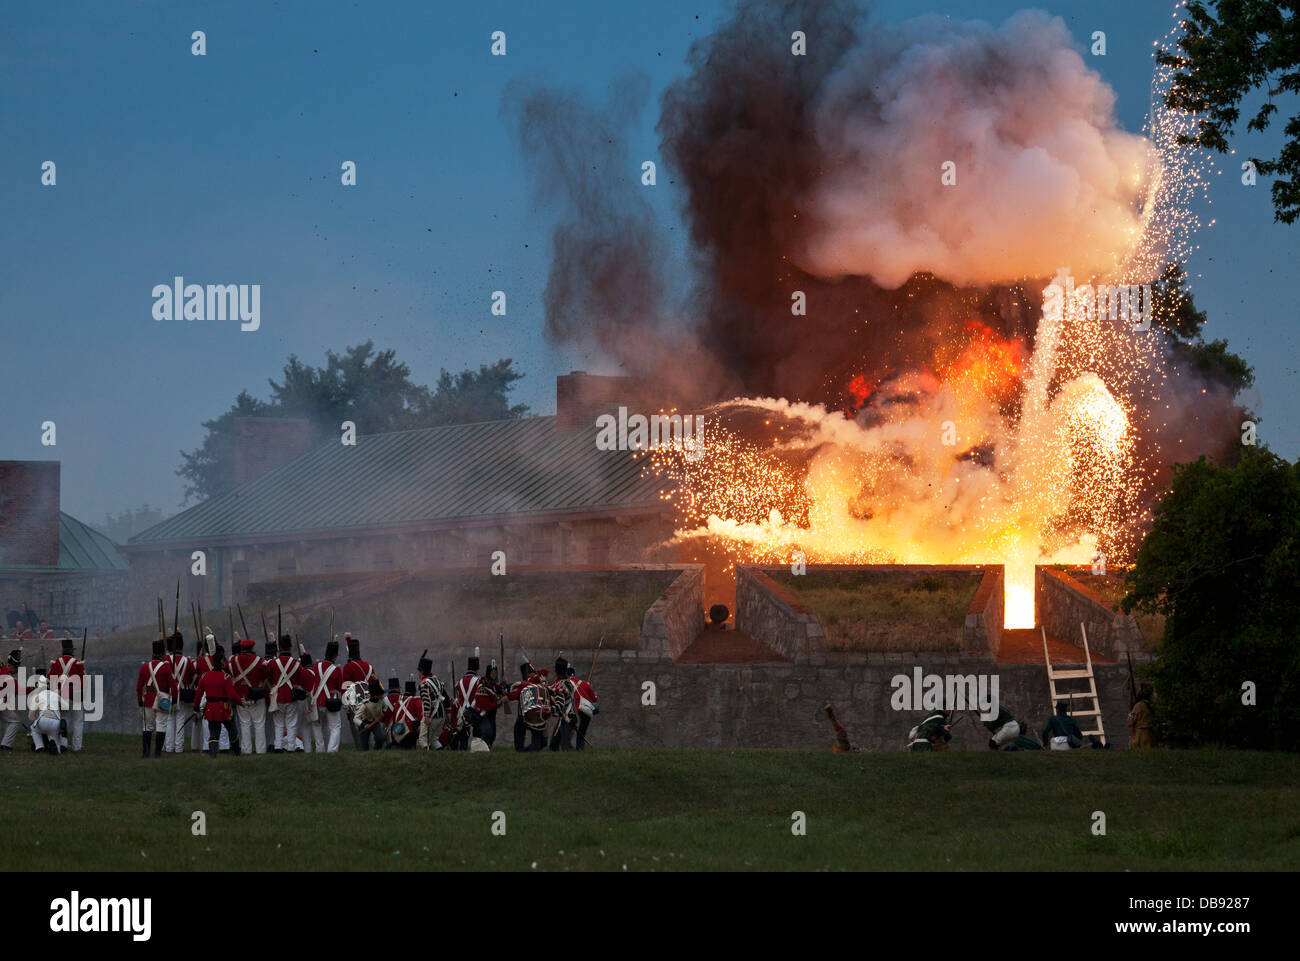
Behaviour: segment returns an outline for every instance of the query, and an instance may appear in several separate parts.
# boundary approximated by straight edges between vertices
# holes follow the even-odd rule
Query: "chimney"
[[[301,455],[314,445],[314,433],[310,421],[303,419],[281,418],[235,418],[234,423],[234,483],[240,486]]]
[[[556,404],[558,429],[569,430],[593,425],[597,413],[607,408],[621,406],[637,407],[640,399],[633,378],[625,376],[613,376],[591,375],[583,371],[575,371],[557,377]]]
[[[59,556],[60,461],[0,461],[0,564],[58,566]]]

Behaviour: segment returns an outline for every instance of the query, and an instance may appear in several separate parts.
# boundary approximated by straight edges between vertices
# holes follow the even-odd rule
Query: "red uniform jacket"
[[[405,724],[408,733],[413,731],[418,732],[423,714],[423,706],[419,696],[409,696],[401,695],[394,706],[393,716],[388,726],[391,732],[392,725],[400,721]]]
[[[361,682],[368,683],[374,676],[374,671],[370,664],[362,659],[348,660],[342,669],[344,682]]]
[[[265,687],[266,669],[263,659],[254,653],[245,651],[235,654],[229,661],[230,672],[237,703],[243,703],[247,698],[250,687]]]
[[[300,663],[300,669],[294,681],[295,686],[303,687],[307,691],[308,697],[302,702],[304,706],[317,703],[312,698],[319,681],[319,676],[315,663],[312,667],[304,666]]]
[[[198,676],[193,662],[185,654],[174,654],[168,655],[168,660],[172,669],[172,684],[171,695],[174,700],[178,697],[180,689],[189,687],[193,685]]]
[[[483,715],[498,707],[498,699],[494,692],[475,674],[467,672],[457,684],[454,694],[454,701],[457,712],[466,704]]]
[[[312,691],[312,698],[317,705],[323,707],[328,699],[340,697],[343,683],[343,670],[332,661],[320,661],[315,666],[316,679]]]
[[[16,703],[17,692],[16,691],[16,681],[13,679],[17,673],[16,669],[12,668],[7,664],[0,666],[0,695],[5,695],[7,700],[12,703]]]
[[[172,687],[171,665],[169,661],[161,659],[143,663],[139,672],[136,686],[138,703],[142,706],[151,708],[155,705],[158,695],[170,692]]]
[[[385,695],[384,704],[384,711],[383,718],[381,723],[385,730],[391,733],[391,728],[396,716],[397,708],[401,695],[394,692],[389,692]]]
[[[205,696],[204,719],[211,721],[227,721],[232,719],[232,704],[237,695],[231,677],[223,671],[211,670],[203,675],[196,686],[194,705],[197,709]]]
[[[267,676],[267,684],[275,687],[274,695],[268,694],[268,701],[274,699],[276,703],[282,704],[292,701],[292,687],[303,685],[298,676],[303,669],[300,660],[288,654],[282,654],[273,660],[266,662]]]
[[[56,682],[56,678],[64,677],[69,678],[77,677],[81,679],[78,684],[84,684],[84,663],[72,655],[62,655],[51,662],[48,672],[51,687],[66,698],[70,697],[71,686],[69,682],[60,683]]]

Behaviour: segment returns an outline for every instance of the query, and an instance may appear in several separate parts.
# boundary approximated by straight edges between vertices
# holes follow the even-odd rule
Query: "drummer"
[[[507,697],[519,703],[519,709],[514,728],[515,751],[540,751],[546,749],[546,725],[550,715],[550,692],[546,685],[547,670],[535,670],[531,664],[527,662],[520,665],[521,681],[512,686]]]

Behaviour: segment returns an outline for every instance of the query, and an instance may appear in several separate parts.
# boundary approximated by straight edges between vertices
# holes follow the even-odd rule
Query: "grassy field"
[[[592,749],[584,754],[425,754],[406,752],[241,758],[194,756],[141,760],[135,737],[96,735],[81,756],[54,759],[19,751],[0,756],[1,870],[243,870],[289,866],[298,870],[759,870],[1300,870],[1300,756],[1228,751],[903,754],[834,755],[828,752]],[[1106,836],[1090,833],[1094,810],[1107,815]],[[790,832],[794,811],[806,814],[806,837]],[[206,814],[206,837],[191,832],[194,811]],[[506,835],[491,833],[495,810],[505,813]]]
[[[978,589],[981,575],[961,572],[846,572],[811,570],[802,576],[776,570],[767,573],[816,614],[824,630],[829,650],[892,652],[960,650],[965,616]]]

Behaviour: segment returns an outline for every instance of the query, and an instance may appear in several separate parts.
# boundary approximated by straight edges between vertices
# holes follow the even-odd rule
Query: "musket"
[[[334,642],[335,636],[335,625],[334,608],[331,606],[330,615],[330,627],[329,640]]]
[[[588,675],[587,682],[589,683],[591,678],[594,674],[594,670],[603,644],[604,635],[602,633],[597,648],[593,657],[592,665]]]
[[[269,631],[266,619],[265,612],[261,612],[261,616],[264,633],[264,640],[266,643],[270,643]]]
[[[228,610],[228,625],[231,647],[232,651],[234,648],[235,633],[233,627],[233,613]]]
[[[161,596],[157,597],[157,608],[159,632],[159,640],[165,640],[165,616]]]
[[[504,686],[504,676],[505,669],[504,646],[503,631],[499,631],[499,649],[500,655],[498,677],[498,686]],[[508,717],[511,714],[508,697],[503,701],[504,711],[504,715]]]
[[[198,625],[200,632],[203,632],[205,628],[204,616],[201,603],[201,591],[200,596],[197,601]],[[204,653],[212,653],[207,651],[206,638],[206,634],[203,634],[202,638]]]
[[[242,614],[242,607],[237,603],[237,608],[241,622],[241,627],[243,631],[243,636],[246,638],[250,636],[247,630],[247,626]]]
[[[173,634],[178,633],[179,617],[180,583],[180,580],[178,577],[176,590],[174,611],[173,628]]]
[[[88,628],[83,626],[83,641],[81,653],[81,660],[84,662],[86,650],[86,645],[88,634]]]
[[[277,645],[279,641],[279,638],[283,635],[282,622],[281,607],[279,603],[277,603]]]

